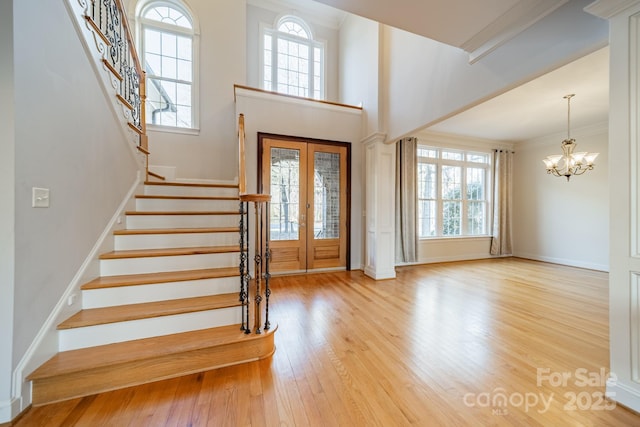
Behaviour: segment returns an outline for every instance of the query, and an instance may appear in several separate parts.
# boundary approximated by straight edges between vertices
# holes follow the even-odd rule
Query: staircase
[[[27,377],[32,383],[32,405],[40,405],[269,357],[274,351],[274,327],[259,334],[248,334],[242,329],[243,307],[240,298],[239,196],[237,186],[194,183],[145,182],[144,193],[135,197],[135,211],[126,212],[126,228],[114,232],[114,251],[100,255],[100,276],[82,286],[82,310],[58,324],[59,352]]]

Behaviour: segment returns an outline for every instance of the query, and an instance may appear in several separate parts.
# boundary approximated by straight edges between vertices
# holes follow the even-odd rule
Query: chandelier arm
[[[588,168],[584,168],[578,167],[573,174],[574,175],[580,175],[584,174],[587,170],[589,170]]]

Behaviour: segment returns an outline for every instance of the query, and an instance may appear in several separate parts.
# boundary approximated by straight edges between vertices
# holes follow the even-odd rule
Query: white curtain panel
[[[396,258],[396,262],[404,263],[417,262],[417,206],[416,202],[417,198],[417,139],[414,137],[409,137],[401,140],[396,144],[396,231],[395,235],[396,241],[395,248]]]
[[[493,204],[493,218],[492,237],[490,250],[490,254],[503,256],[512,255],[512,176],[513,152],[505,150],[496,150],[494,153],[494,171],[493,175],[494,179]]]

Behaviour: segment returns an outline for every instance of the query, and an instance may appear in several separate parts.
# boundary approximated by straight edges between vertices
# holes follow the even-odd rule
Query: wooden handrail
[[[146,75],[135,47],[133,35],[122,0],[109,0],[107,1],[94,1],[88,2],[86,12],[84,17],[94,31],[104,42],[106,47],[103,62],[106,68],[119,80],[119,84],[117,97],[131,112],[131,121],[128,125],[139,134],[139,146],[148,152],[148,140],[146,126],[145,108],[146,96]]]
[[[362,112],[363,108],[360,104],[359,106],[347,104],[340,103],[331,101],[317,99],[282,93],[275,91],[271,91],[263,89],[238,84],[234,84],[234,96],[237,96],[237,90],[243,90],[272,95],[282,97],[300,100],[324,105],[340,107],[350,109],[359,110]]]
[[[140,145],[148,151],[148,136],[146,132],[146,107],[145,109],[146,101],[146,71],[141,71],[140,88],[141,107],[140,116],[140,125],[142,129],[142,135],[140,139]],[[139,62],[137,66],[140,66]]]
[[[245,147],[245,131],[244,114],[240,114],[238,121],[238,130],[239,152],[239,169],[238,182],[239,194],[242,195],[246,194],[246,170]]]
[[[136,50],[134,40],[131,33],[127,15],[122,3],[121,0],[114,0],[123,18],[122,23],[127,39],[127,41],[130,47],[130,53],[133,59],[136,68],[139,75],[143,75],[143,70]]]
[[[121,0],[114,0],[122,16],[122,25],[126,36],[130,54],[139,77],[140,115],[140,122],[139,126],[141,131],[140,145],[145,149],[148,150],[148,138],[146,134],[146,116],[145,112],[146,92],[146,73],[143,68],[137,52],[126,12]]]

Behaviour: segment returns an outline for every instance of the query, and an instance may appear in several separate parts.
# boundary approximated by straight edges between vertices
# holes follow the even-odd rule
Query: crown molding
[[[638,0],[597,0],[584,8],[584,11],[598,17],[605,19],[609,19],[626,9],[640,3]]]
[[[460,46],[462,49],[469,53],[469,62],[473,64],[496,49],[563,5],[569,0],[521,0],[482,30],[469,39]]]

